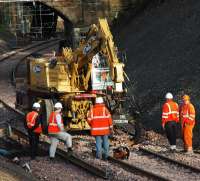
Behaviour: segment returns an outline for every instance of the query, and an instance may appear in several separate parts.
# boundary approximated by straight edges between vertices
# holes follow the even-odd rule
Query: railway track
[[[136,163],[139,164],[144,164],[144,167],[150,170],[154,170],[153,172],[157,174],[163,175],[166,179],[171,180],[199,180],[200,178],[200,168],[196,167],[186,163],[180,161],[175,158],[173,158],[173,159],[168,156],[164,155],[152,150],[141,147],[139,148],[138,157],[143,161]],[[134,162],[135,159],[134,158],[130,161]],[[152,164],[147,164],[150,163]]]
[[[200,168],[189,165],[185,163],[181,162],[177,160],[175,160],[167,156],[161,154],[152,150],[147,149],[142,147],[140,147],[139,150],[145,154],[154,156],[155,157],[163,160],[169,162],[169,163],[174,164],[180,167],[182,167],[186,169],[188,169],[193,172],[199,173],[200,175]]]
[[[134,163],[131,164],[126,162],[127,161],[120,160],[115,158],[111,156],[109,156],[108,159],[109,162],[112,163],[116,164],[120,167],[134,174],[138,174],[144,177],[144,176],[150,179],[162,181],[171,181],[168,178],[164,177],[163,176],[152,172],[146,169],[144,169],[138,166],[134,165]],[[96,153],[94,149],[93,151],[94,155]]]
[[[134,162],[130,162],[118,160],[110,156],[109,159],[109,163],[112,164],[117,164],[119,168],[120,167],[134,174],[143,176],[144,177],[154,180],[179,180],[177,179],[171,178],[168,174],[164,175],[161,174],[157,172],[157,173],[148,168],[148,165],[146,168],[140,165],[135,165],[135,163]],[[140,147],[139,151],[141,155],[142,154],[145,154],[150,160],[154,160],[159,161],[158,163],[166,162],[170,163],[168,166],[173,168],[175,166],[181,169],[180,173],[184,173],[183,170],[188,173],[192,174],[196,174],[195,178],[200,178],[200,169],[192,166],[181,163],[161,155],[160,154],[150,150]],[[64,160],[69,161],[73,164],[77,166],[81,167],[87,171],[104,179],[106,179],[110,178],[106,170],[100,169],[102,168],[97,167],[90,163],[87,163],[87,161],[82,159],[74,154],[70,156],[63,150],[62,149],[58,149],[57,154]],[[17,136],[18,140],[23,140],[28,141],[28,138],[26,134],[22,131],[14,127],[12,127],[13,134]],[[0,103],[4,105],[5,107],[19,116],[24,116],[24,113],[21,112],[11,107],[7,104],[1,100],[0,99]],[[42,145],[48,147],[50,143],[46,142],[42,142]],[[194,180],[192,176],[190,180]]]
[[[69,156],[64,150],[58,148],[57,153],[62,159],[68,161],[77,166],[81,167],[87,171],[93,174],[104,179],[107,179],[112,177],[113,176],[109,174],[106,169],[102,169],[102,167],[96,166],[90,162],[88,164],[87,160],[81,159],[79,154],[78,156],[75,154]],[[122,169],[124,169],[128,172],[130,172],[135,175],[140,175],[141,177],[148,178],[156,180],[162,180],[164,181],[169,180],[161,175],[153,173],[149,171],[139,167],[132,165],[134,164],[127,163],[124,161],[118,160],[110,156],[109,159],[109,164],[113,165],[114,163],[118,167]],[[12,133],[14,136],[16,140],[14,141],[24,142],[28,142],[28,136],[22,131],[18,129],[20,128],[16,128],[11,125],[12,127]],[[25,116],[23,115],[25,114],[11,107],[7,104],[1,100],[0,99],[0,103],[4,105],[10,111],[15,113],[13,114],[17,114],[21,116]],[[49,147],[49,143],[45,141],[43,141],[42,144],[43,149]]]
[[[42,42],[39,44],[32,46],[30,46],[24,49],[21,49],[6,56],[0,59],[0,63],[3,64],[11,64],[6,66],[10,68],[8,69],[11,70],[11,67],[14,67],[13,72],[12,70],[13,82],[15,82],[15,76],[17,69],[21,62],[23,62],[27,56],[29,56],[34,53],[47,49],[50,49],[48,48],[54,46],[61,40],[57,39],[56,39],[46,42]],[[101,178],[106,179],[107,179],[107,175],[106,171],[89,164],[75,155],[73,154],[69,156],[64,150],[58,149],[57,152],[60,157],[64,160],[66,160],[77,166],[82,168],[88,172]],[[28,141],[28,137],[23,131],[18,128],[22,126],[22,125],[17,126],[17,128],[15,124],[15,126],[12,126],[12,133],[19,138],[15,141],[22,140]],[[18,110],[17,110],[6,103],[6,99],[1,99],[0,97],[0,102],[6,109],[15,114],[20,118],[24,117],[24,113]],[[3,74],[8,76],[4,76],[4,80],[9,80],[9,73],[5,72],[7,73]],[[49,146],[49,142],[43,142],[42,146],[43,145]]]
[[[139,175],[142,177],[151,179],[156,180],[180,180],[176,178],[172,178],[172,176],[167,174],[162,174],[162,163],[169,164],[164,167],[176,167],[181,170],[176,173],[181,173],[185,171],[192,174],[190,181],[194,178],[199,178],[200,169],[183,163],[179,163],[175,160],[170,159],[162,155],[158,155],[157,153],[147,150],[140,148],[139,152],[142,154],[145,154],[151,164],[151,160],[161,166],[157,170],[161,169],[161,173],[152,171],[150,166],[148,169],[148,164],[144,162],[139,164],[135,164],[134,161],[130,161],[130,162],[118,160],[110,156],[108,164],[112,165],[116,165],[122,169],[127,170],[125,171],[130,172],[135,175]],[[64,160],[69,161],[73,164],[77,166],[81,167],[92,174],[104,179],[110,178],[106,169],[103,169],[92,164],[87,162],[86,160],[80,158],[80,156],[75,154],[69,155],[62,149],[58,149],[57,152],[60,157]],[[13,79],[15,83],[16,72],[21,62],[23,62],[27,56],[29,56],[34,53],[48,48],[56,44],[60,40],[52,40],[47,43],[43,43],[39,46],[27,47],[27,49],[21,50],[14,54],[9,56],[2,61],[4,64],[6,59],[12,62],[13,67],[15,67],[13,70]],[[26,134],[20,128],[12,126],[13,133],[18,139],[15,141],[21,140],[27,142],[28,138]],[[8,110],[13,112],[20,117],[24,117],[24,113],[21,112],[15,109],[6,103],[4,98],[4,100],[0,100],[0,103],[4,105]],[[43,147],[49,147],[49,142],[42,142]],[[30,50],[27,53],[26,50]],[[138,160],[141,158],[137,158]],[[147,164],[146,168],[145,164]],[[1,58],[0,61],[1,64]]]
[[[165,180],[169,181],[180,180],[199,180],[200,178],[200,168],[180,161],[161,154],[152,150],[141,147],[139,147],[139,151],[133,156],[131,156],[135,158],[128,161],[124,161],[116,159],[111,156],[109,156],[109,162],[115,163],[121,167],[135,174],[139,174],[147,177],[154,180]],[[172,173],[169,172],[171,171]]]
[[[106,171],[92,165],[87,163],[87,162],[83,160],[79,157],[74,154],[68,155],[67,152],[59,148],[57,148],[57,154],[64,160],[68,161],[77,166],[80,167],[88,172],[89,172],[94,175],[104,179],[108,179],[108,176]],[[16,128],[11,125],[12,134],[15,136],[17,136],[17,139],[15,140],[19,141],[23,140],[27,142],[28,142],[28,135],[24,132],[22,131],[18,128]],[[11,107],[3,101],[1,99],[0,102],[2,104],[8,109],[16,114],[20,115],[20,116],[24,117],[24,113],[21,112]],[[43,147],[49,147],[49,142],[43,141],[42,144]]]
[[[1,67],[0,76],[0,86],[1,92],[0,99],[4,99],[2,100],[7,101],[13,102],[12,103],[14,107],[14,105],[15,100],[12,99],[15,97],[15,88],[11,85],[15,84],[16,78],[15,80],[15,75],[18,65],[26,59],[26,57],[27,57],[34,53],[38,52],[43,51],[50,48],[55,47],[55,45],[57,45],[60,40],[61,39],[52,39],[46,42],[41,42],[33,45],[27,46],[27,47],[23,49],[19,49],[19,50],[6,56],[0,57],[0,63]]]
[[[38,42],[27,46],[25,48],[21,48],[14,51],[11,51],[7,53],[1,55],[0,58],[0,62],[2,62],[12,57],[13,56],[18,55],[16,54],[20,53],[30,50],[34,48],[39,47],[42,45],[49,43],[53,41],[56,41],[60,39],[50,39],[52,40]]]

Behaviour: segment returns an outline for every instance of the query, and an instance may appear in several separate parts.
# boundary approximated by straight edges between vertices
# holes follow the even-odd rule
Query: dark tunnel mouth
[[[39,8],[39,12],[40,14],[37,13],[32,15],[32,18],[36,18],[32,20],[36,22],[32,22],[31,27],[32,28],[33,28],[35,24],[35,27],[43,28],[42,31],[42,35],[40,38],[48,39],[49,38],[52,36],[54,36],[56,32],[56,28],[58,19],[59,16],[64,22],[64,35],[67,39],[71,39],[71,43],[72,43],[73,31],[73,24],[65,15],[54,8],[51,7],[42,2],[38,1],[34,1],[36,2],[23,2],[24,7],[25,6],[27,5],[30,6],[34,11],[34,7],[35,7],[37,11]],[[52,21],[52,28],[46,27],[40,27],[42,26],[41,21],[44,23],[49,20],[50,18]],[[45,11],[49,11],[47,12],[54,14],[51,16],[47,16],[46,14],[45,16]],[[40,16],[39,19],[40,20],[37,20],[38,16]],[[42,13],[43,11],[44,13]],[[49,28],[49,32],[48,30]],[[41,26],[38,26],[39,25]]]
[[[52,37],[59,37],[67,39],[72,45],[73,41],[74,23],[69,19],[71,17],[66,16],[62,11],[56,7],[52,7],[48,5],[44,2],[42,2],[38,1],[24,1],[16,2],[18,1],[8,2],[0,2],[0,6],[2,10],[0,13],[0,23],[5,30],[9,30],[13,37],[12,42],[20,45],[31,40],[46,40]]]

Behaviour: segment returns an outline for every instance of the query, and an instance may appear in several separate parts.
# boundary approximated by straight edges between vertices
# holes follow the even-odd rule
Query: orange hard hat
[[[185,94],[183,97],[184,102],[185,101],[190,100],[190,96]]]

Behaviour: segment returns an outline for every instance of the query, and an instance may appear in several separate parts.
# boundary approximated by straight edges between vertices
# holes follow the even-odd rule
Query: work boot
[[[103,156],[102,159],[102,160],[107,161],[108,159],[108,157],[107,156]]]
[[[55,158],[53,157],[49,157],[51,163],[55,163]]]
[[[97,154],[96,157],[96,159],[102,159],[102,155],[101,154]]]
[[[193,150],[192,147],[188,147],[187,151],[186,152],[187,155],[192,155],[193,154]]]
[[[66,150],[68,150],[67,153],[67,155],[70,155],[68,156],[72,155],[73,151],[72,147],[70,147]]]
[[[176,145],[171,145],[170,148],[171,153],[172,152],[176,152]]]

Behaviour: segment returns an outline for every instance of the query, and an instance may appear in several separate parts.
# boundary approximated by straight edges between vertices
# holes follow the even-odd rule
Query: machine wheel
[[[53,108],[53,101],[50,99],[43,99],[42,102],[42,113],[43,129],[44,133],[48,133],[48,123],[49,117],[51,113],[54,109]]]

